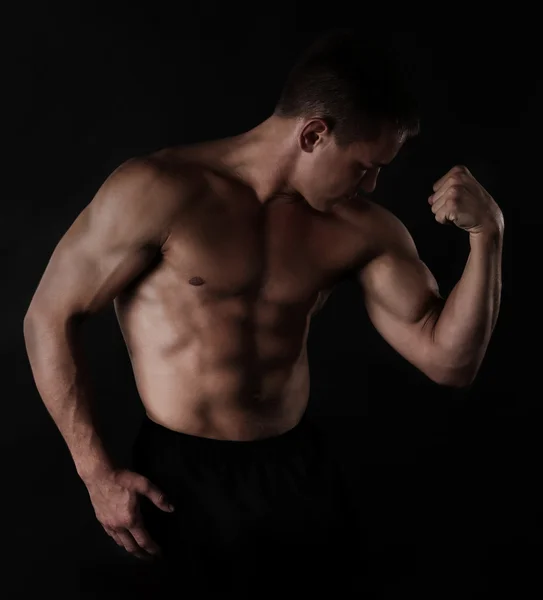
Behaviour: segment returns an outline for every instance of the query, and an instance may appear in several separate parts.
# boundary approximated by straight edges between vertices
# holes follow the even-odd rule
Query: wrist
[[[469,231],[470,241],[478,241],[482,240],[489,241],[498,241],[502,239],[504,230],[504,226],[503,217],[480,227],[475,230]]]
[[[76,470],[81,480],[86,484],[109,475],[115,471],[116,469],[111,460],[104,455],[91,458],[87,457],[80,462],[76,462]]]

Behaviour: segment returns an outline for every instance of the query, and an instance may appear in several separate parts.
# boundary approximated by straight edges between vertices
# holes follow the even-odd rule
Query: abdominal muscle
[[[306,347],[309,319],[304,309],[281,309],[257,304],[250,307],[242,298],[232,298],[219,302],[206,303],[176,318],[152,307],[117,307],[117,313],[132,362],[137,388],[148,417],[157,423],[173,430],[208,438],[248,441],[279,435],[293,428],[300,420],[307,406],[309,394],[309,372]],[[150,315],[149,311],[163,314]],[[284,315],[285,311],[297,314]]]

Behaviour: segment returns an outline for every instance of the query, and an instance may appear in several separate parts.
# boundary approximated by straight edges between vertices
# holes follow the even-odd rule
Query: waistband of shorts
[[[275,450],[289,447],[298,443],[302,436],[307,434],[307,430],[310,428],[308,415],[306,410],[297,424],[292,428],[280,434],[269,437],[250,440],[232,440],[204,437],[170,429],[153,421],[145,412],[138,436],[151,437],[168,445],[207,449],[214,451],[237,452],[247,452]]]

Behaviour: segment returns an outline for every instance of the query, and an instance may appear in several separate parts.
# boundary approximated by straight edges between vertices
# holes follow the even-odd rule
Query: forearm
[[[83,480],[90,478],[99,470],[113,467],[94,426],[91,410],[91,385],[79,338],[79,325],[66,322],[61,323],[45,316],[26,316],[24,324],[24,335],[27,352],[37,389],[49,413],[57,426],[69,449],[78,473]]]
[[[475,376],[485,355],[499,312],[501,292],[501,272],[503,229],[499,229],[470,236],[470,254],[461,278],[450,294],[434,326],[433,335],[434,342],[440,350],[439,355],[446,364],[447,370],[453,373],[453,377],[464,383],[470,383]]]

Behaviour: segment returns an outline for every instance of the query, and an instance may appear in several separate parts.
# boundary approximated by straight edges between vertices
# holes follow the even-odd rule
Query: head
[[[295,120],[295,150],[289,180],[290,185],[316,210],[328,211],[337,203],[350,198],[359,192],[370,193],[375,189],[380,169],[391,162],[407,139],[418,133],[419,125],[417,106],[407,87],[399,67],[387,51],[365,41],[352,31],[338,31],[321,38],[304,53],[289,74],[274,112],[276,116]]]

